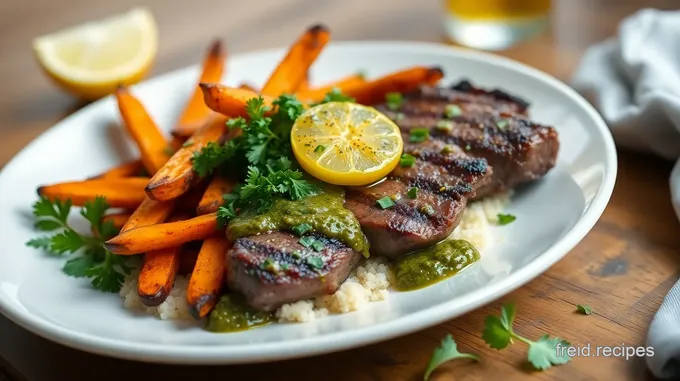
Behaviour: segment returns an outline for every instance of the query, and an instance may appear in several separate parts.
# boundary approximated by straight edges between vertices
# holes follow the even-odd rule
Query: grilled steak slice
[[[346,246],[339,241],[320,235],[312,235],[324,244],[323,250],[317,252],[311,248],[306,248],[299,243],[299,237],[283,232],[278,231],[270,233],[236,239],[233,247],[227,254],[228,284],[230,288],[243,294],[250,305],[259,310],[272,311],[284,304],[328,294],[334,293],[358,263],[362,255]]]
[[[439,146],[450,145],[461,147],[469,156],[484,158],[493,169],[493,174],[490,180],[476,185],[476,199],[509,190],[520,184],[540,178],[554,166],[559,148],[558,134],[553,128],[529,121],[526,117],[527,103],[499,90],[487,91],[476,88],[465,80],[451,89],[424,87],[417,92],[407,95],[404,102],[398,110],[389,109],[385,104],[376,107],[398,124],[404,133],[405,141],[408,141],[408,132],[414,128],[426,128],[430,130],[430,141],[439,142]],[[447,115],[446,104],[454,104],[459,107],[454,115]],[[417,152],[417,148],[409,148]]]
[[[371,253],[381,255],[395,257],[430,245],[446,238],[457,225],[468,199],[475,195],[475,186],[486,182],[491,172],[484,159],[470,157],[458,147],[447,150],[443,150],[428,142],[423,142],[422,146],[406,145],[405,152],[410,153],[417,157],[415,164],[411,167],[397,167],[384,181],[369,187],[356,187],[347,189],[345,207],[354,213],[371,245]],[[377,205],[377,201],[386,196],[392,198],[395,206],[384,209]],[[417,187],[417,196],[413,198],[409,197],[409,190]]]

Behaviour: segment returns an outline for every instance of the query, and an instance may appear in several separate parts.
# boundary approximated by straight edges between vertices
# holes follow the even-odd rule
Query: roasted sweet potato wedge
[[[203,89],[205,104],[211,109],[216,112],[229,117],[247,117],[246,108],[246,102],[250,99],[262,96],[265,104],[272,108],[272,103],[275,98],[258,94],[252,91],[240,88],[234,88],[214,83],[203,83],[199,85]]]
[[[200,88],[197,86],[181,116],[172,133],[175,136],[189,137],[204,124],[212,112],[205,104],[203,100],[203,94]],[[198,83],[211,82],[220,82],[224,70],[226,58],[226,53],[223,44],[221,40],[215,40],[210,46],[202,65],[202,71]]]
[[[52,200],[57,199],[65,200],[70,198],[74,206],[83,206],[85,202],[93,200],[98,196],[104,196],[110,207],[116,207],[133,209],[140,205],[146,196],[144,189],[149,180],[145,177],[130,177],[128,178],[115,178],[97,179],[72,182],[68,182],[42,186],[37,189],[38,194]]]
[[[162,167],[169,157],[167,150],[168,146],[168,142],[144,107],[140,101],[136,98],[124,87],[119,87],[115,94],[120,112],[126,129],[136,143],[141,153],[141,160],[147,172],[152,175]]]
[[[224,177],[217,175],[215,175],[211,180],[196,209],[196,214],[201,215],[216,212],[223,203],[223,195],[232,191],[235,185],[233,181]]]
[[[175,203],[173,200],[165,202],[154,200],[146,197],[132,214],[124,225],[122,226],[121,231],[122,232],[142,226],[152,225],[165,222],[168,217],[173,210]]]
[[[210,142],[220,142],[225,135],[225,125],[227,118],[221,115],[213,113],[210,118],[203,127],[196,132],[165,164],[151,179],[146,188],[146,192],[150,198],[162,201],[166,201],[174,199],[187,192],[192,185],[199,179],[198,175],[193,171],[193,166],[192,159],[194,152],[198,152]]]
[[[300,85],[304,80],[310,67],[316,59],[330,39],[330,32],[325,26],[319,25],[315,25],[305,31],[291,47],[286,55],[273,72],[261,90],[262,94],[276,97],[282,94],[291,94],[295,93]]]
[[[105,247],[114,254],[127,255],[137,254],[179,246],[185,243],[192,241],[205,239],[215,233],[218,225],[216,212],[205,215],[196,217],[186,220],[139,227],[125,231],[105,242]]]
[[[206,239],[203,244],[197,258],[195,266],[192,273],[187,291],[187,301],[189,305],[190,313],[197,319],[204,317],[210,312],[217,302],[221,293],[225,271],[225,254],[231,244],[224,235],[220,233]]]

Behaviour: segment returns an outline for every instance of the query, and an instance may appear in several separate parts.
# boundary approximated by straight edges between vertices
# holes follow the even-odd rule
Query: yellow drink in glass
[[[497,50],[504,49],[541,31],[547,24],[551,6],[551,0],[445,0],[446,20],[446,26],[449,38],[460,44],[475,48],[489,50]]]

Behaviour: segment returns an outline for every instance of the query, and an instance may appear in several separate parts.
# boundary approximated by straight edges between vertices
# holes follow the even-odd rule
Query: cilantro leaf
[[[45,231],[52,231],[63,227],[63,224],[59,221],[51,219],[40,219],[35,222],[35,226],[38,230]]]
[[[60,255],[66,253],[73,253],[84,247],[86,243],[82,236],[73,230],[67,229],[62,232],[55,235],[51,238],[50,251]]]
[[[554,365],[560,365],[571,361],[566,349],[569,345],[569,343],[557,337],[551,338],[547,335],[543,335],[538,341],[529,343],[528,359],[535,369],[544,370]]]
[[[582,305],[578,304],[577,307],[577,311],[582,314],[586,315],[590,315],[592,313],[592,309],[591,307],[586,305]]]
[[[331,102],[349,102],[353,103],[356,102],[356,99],[347,95],[343,94],[339,88],[333,87],[324,97],[317,105],[326,103]]]
[[[95,261],[93,255],[90,253],[86,253],[85,255],[79,256],[69,260],[65,264],[62,269],[64,273],[70,276],[77,277],[83,277],[87,276],[87,271],[95,265]]]
[[[513,343],[514,338],[529,345],[528,358],[529,362],[538,370],[544,370],[553,365],[561,365],[571,360],[566,350],[569,343],[559,338],[551,338],[547,335],[542,336],[538,341],[533,341],[514,332],[512,327],[516,310],[515,304],[507,304],[502,307],[501,316],[488,316],[486,320],[482,336],[485,341],[491,348],[502,349]],[[558,348],[565,348],[563,351]]]
[[[512,335],[504,326],[500,318],[496,316],[487,316],[484,329],[482,335],[483,340],[488,344],[490,348],[499,349],[505,349],[512,341]]]
[[[51,201],[43,197],[33,205],[33,213],[36,218],[36,228],[47,231],[57,231],[53,235],[36,238],[28,241],[26,246],[42,249],[56,255],[71,253],[77,255],[68,260],[61,269],[65,274],[76,277],[86,277],[91,278],[92,285],[97,289],[109,292],[118,292],[124,279],[131,270],[124,263],[125,258],[117,256],[107,251],[104,246],[104,241],[116,235],[118,231],[111,221],[103,223],[102,218],[109,207],[104,197],[97,197],[93,200],[86,202],[80,213],[91,225],[94,236],[82,235],[71,227],[67,221],[72,204],[70,200],[63,201],[59,200]]]
[[[39,249],[49,250],[50,248],[52,239],[48,236],[44,236],[44,237],[35,238],[30,240],[26,243],[27,246]]]
[[[232,201],[225,206],[219,207],[217,211],[217,218],[219,226],[225,226],[229,220],[237,216],[236,210],[235,212],[234,202]]]
[[[210,142],[199,151],[194,151],[192,159],[192,166],[194,171],[201,177],[207,176],[213,172],[213,170],[228,160],[232,154],[232,150],[228,149],[229,145],[220,145],[215,142]]]
[[[434,370],[442,364],[451,360],[464,358],[479,361],[479,357],[472,354],[462,353],[458,351],[456,342],[455,342],[449,333],[442,341],[439,347],[437,347],[434,351],[424,374],[424,381],[427,381]]]

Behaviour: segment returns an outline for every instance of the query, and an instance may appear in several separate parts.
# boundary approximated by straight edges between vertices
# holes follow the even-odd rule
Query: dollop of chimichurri
[[[320,233],[330,238],[335,238],[367,257],[369,256],[369,243],[362,231],[359,223],[354,214],[344,207],[344,190],[340,187],[325,185],[320,186],[321,191],[317,194],[305,197],[299,200],[292,200],[281,198],[275,200],[273,206],[266,212],[259,214],[251,210],[247,210],[231,220],[227,228],[227,236],[232,239],[259,234],[276,230],[291,231],[295,227],[302,224],[309,224],[312,228],[310,232]]]
[[[206,329],[213,332],[232,332],[246,330],[253,327],[268,324],[274,321],[273,315],[267,312],[259,311],[247,305],[243,296],[235,294],[226,294],[221,297],[220,300],[210,313]]]
[[[397,290],[404,291],[419,289],[441,281],[459,272],[473,263],[480,258],[479,252],[470,242],[463,240],[447,240],[436,245],[410,254],[400,259],[394,263],[393,271],[395,276]]]

